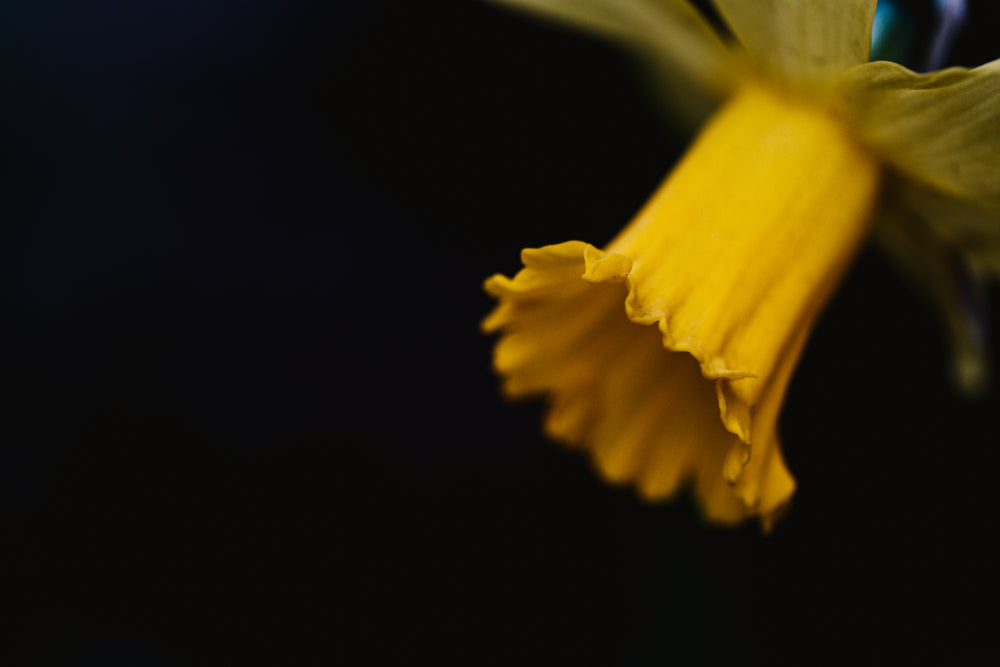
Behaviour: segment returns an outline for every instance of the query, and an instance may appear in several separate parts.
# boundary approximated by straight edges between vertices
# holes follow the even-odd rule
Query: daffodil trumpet
[[[727,45],[686,1],[506,0],[616,37],[660,66],[665,87],[681,82],[716,103],[685,155],[631,222],[602,249],[577,240],[523,251],[524,268],[511,278],[495,274],[484,287],[499,303],[483,323],[484,331],[500,333],[493,359],[508,397],[548,396],[547,434],[589,452],[599,472],[612,483],[631,483],[648,499],[664,499],[689,486],[706,519],[731,525],[756,516],[767,530],[790,503],[796,484],[784,461],[778,434],[781,404],[812,327],[859,249],[884,217],[891,220],[898,255],[915,246],[904,241],[919,237],[921,253],[958,253],[977,276],[988,276],[1000,270],[1000,122],[1000,60],[973,70],[952,69],[923,76],[885,62],[866,63],[875,2],[762,1],[715,0],[736,41]],[[982,376],[966,348],[962,357],[970,384]],[[961,344],[963,327],[956,309],[945,307]]]

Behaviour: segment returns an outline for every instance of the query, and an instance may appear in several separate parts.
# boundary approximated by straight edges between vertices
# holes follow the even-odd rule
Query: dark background
[[[945,341],[933,313],[874,249],[864,253],[820,323],[792,385],[781,423],[789,462],[801,485],[794,506],[772,535],[702,526],[688,500],[652,507],[597,480],[586,461],[540,438],[540,404],[506,405],[490,369],[490,343],[476,328],[491,304],[479,287],[486,275],[517,270],[519,248],[577,238],[602,244],[630,218],[684,147],[641,86],[629,59],[601,43],[474,2],[349,2],[182,0],[45,0],[5,6],[0,24],[0,118],[3,122],[2,377],[6,388],[0,441],[0,664],[68,666],[413,664],[720,665],[957,661],[995,645],[997,412],[1000,394],[963,402],[947,386]],[[998,57],[996,21],[979,2],[951,62],[970,66]],[[930,15],[923,3],[911,3],[919,53]]]

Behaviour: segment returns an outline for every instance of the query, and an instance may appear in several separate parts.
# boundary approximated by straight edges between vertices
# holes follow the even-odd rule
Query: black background
[[[0,663],[12,665],[144,665],[509,664],[679,665],[952,662],[995,644],[996,550],[997,391],[977,403],[959,400],[947,385],[945,341],[932,311],[873,249],[863,253],[814,334],[790,391],[781,422],[788,460],[801,485],[792,509],[773,534],[703,527],[689,501],[644,506],[629,490],[604,487],[583,459],[540,438],[540,404],[504,404],[477,323],[492,305],[479,286],[487,274],[517,270],[519,248],[577,238],[601,244],[628,220],[683,149],[623,55],[601,43],[474,2],[44,1],[7,6],[0,31],[4,174],[2,263],[4,413],[0,446]],[[971,66],[998,57],[996,23],[977,2],[951,62]],[[913,2],[923,34],[929,12]]]

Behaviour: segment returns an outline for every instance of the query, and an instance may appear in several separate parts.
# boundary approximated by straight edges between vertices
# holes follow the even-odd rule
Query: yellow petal
[[[526,251],[533,261],[512,279],[497,275],[486,281],[486,290],[502,300],[483,328],[504,330],[494,352],[494,367],[503,376],[505,393],[512,398],[547,393],[551,402],[544,429],[552,438],[587,449],[602,477],[613,483],[633,482],[644,496],[653,500],[672,496],[686,483],[692,483],[705,517],[717,522],[734,523],[748,514],[720,472],[727,453],[739,441],[721,425],[712,383],[703,379],[696,361],[688,355],[665,350],[656,328],[638,326],[627,319],[623,308],[625,289],[613,275],[604,283],[594,285],[580,278],[587,269],[585,254],[603,253],[580,242],[573,241]],[[563,258],[576,256],[572,276]]]
[[[490,0],[495,3],[529,11],[543,17],[584,29],[614,40],[639,55],[649,66],[659,94],[684,117],[695,117],[713,108],[732,87],[733,72],[731,55],[712,27],[687,0]]]
[[[773,77],[798,86],[821,86],[846,69],[867,61],[869,56],[871,28],[876,4],[876,0],[713,0],[721,15],[748,53],[752,61]]]
[[[1000,205],[1000,59],[974,69],[953,68],[929,74],[917,74],[893,63],[873,62],[853,69],[843,77],[838,90],[846,117],[860,137],[907,176],[956,197],[988,200]]]
[[[551,405],[546,428],[553,437],[583,446],[608,480],[635,483],[647,497],[667,497],[688,480],[706,517],[726,523],[757,515],[767,526],[788,501],[796,485],[784,463],[777,437],[777,421],[790,377],[817,316],[869,228],[869,211],[878,183],[878,168],[833,118],[753,86],[740,91],[704,130],[686,156],[632,223],[604,251],[577,241],[526,252],[526,267],[512,279],[494,275],[485,288],[501,301],[483,327],[504,332],[496,347],[495,364],[509,395],[549,394]]]

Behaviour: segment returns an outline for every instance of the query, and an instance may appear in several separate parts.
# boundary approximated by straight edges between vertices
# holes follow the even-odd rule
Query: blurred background
[[[519,248],[577,238],[603,244],[626,222],[666,173],[687,140],[672,131],[628,57],[606,44],[476,2],[249,0],[39,0],[9,3],[0,26],[3,140],[3,380],[7,393],[0,435],[0,664],[64,667],[137,665],[522,664],[629,665],[822,664],[949,660],[994,646],[996,571],[997,389],[977,402],[958,398],[947,383],[946,340],[933,312],[875,249],[865,251],[819,325],[792,385],[781,423],[789,462],[801,485],[792,509],[773,534],[704,527],[688,499],[654,506],[600,482],[584,459],[540,437],[540,403],[505,404],[490,368],[490,342],[476,327],[492,305],[479,286],[490,273],[517,271]],[[948,62],[971,67],[1000,56],[991,3],[979,1]],[[930,2],[897,3],[898,58],[917,67],[928,47],[934,15]]]

